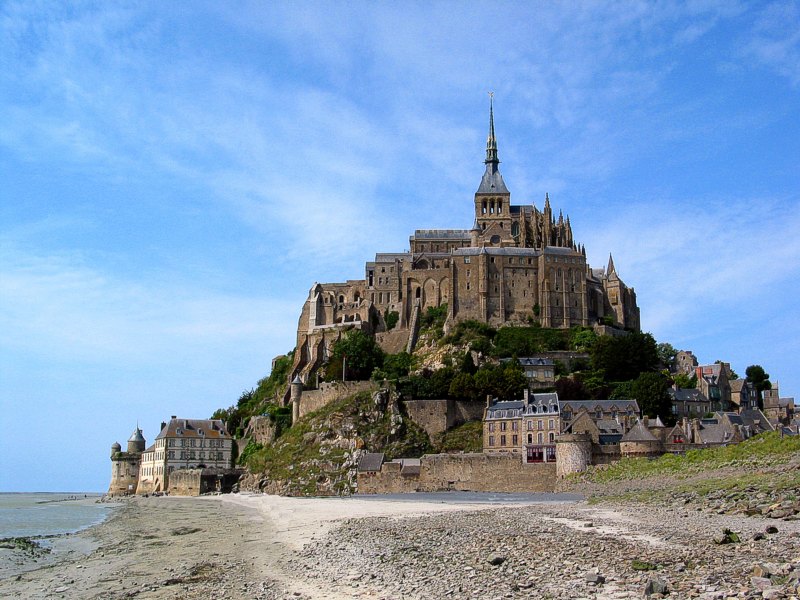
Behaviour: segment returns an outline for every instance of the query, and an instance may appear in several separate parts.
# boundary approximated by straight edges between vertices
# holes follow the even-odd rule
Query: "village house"
[[[127,451],[123,452],[119,443],[114,443],[111,448],[112,476],[108,492],[110,496],[169,492],[192,495],[215,489],[229,488],[231,484],[239,475],[232,470],[233,438],[227,431],[224,421],[218,420],[183,419],[172,416],[168,423],[163,422],[154,443],[148,448],[141,430],[137,427],[128,442]],[[172,485],[171,476],[181,481]]]
[[[738,412],[755,409],[758,409],[758,401],[757,392],[753,384],[745,379],[739,378],[730,382],[732,408]]]
[[[668,390],[672,403],[671,409],[673,414],[678,420],[684,418],[697,418],[713,412],[711,402],[699,389],[695,388],[688,389],[684,388],[672,388]]]
[[[697,388],[710,402],[712,411],[726,411],[730,409],[731,401],[731,394],[730,377],[732,372],[729,363],[720,362],[709,365],[704,365],[696,367],[695,372],[697,379]]]
[[[794,398],[790,397],[784,398],[780,398],[779,387],[777,383],[770,389],[763,391],[763,411],[769,420],[774,425],[787,425],[794,419]]]
[[[137,493],[142,494],[169,490],[169,477],[172,472],[179,469],[226,469],[231,467],[233,440],[222,420],[180,419],[173,415],[168,423],[162,423],[160,432],[156,437],[154,444],[145,450],[142,455]]]
[[[484,416],[483,450],[488,453],[505,452],[519,453],[525,455],[525,461],[529,463],[555,462],[555,439],[560,434],[561,423],[558,396],[554,393],[529,394],[526,389],[523,399],[511,401],[493,401],[488,398]]]

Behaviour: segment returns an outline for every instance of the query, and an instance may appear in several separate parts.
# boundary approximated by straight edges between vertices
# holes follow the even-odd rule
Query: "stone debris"
[[[300,576],[321,582],[339,582],[339,592],[373,598],[521,599],[525,598],[617,600],[639,598],[726,600],[800,597],[800,538],[790,535],[800,529],[799,523],[757,542],[750,541],[756,532],[764,532],[764,517],[738,517],[702,514],[684,508],[615,504],[607,506],[557,505],[488,509],[398,519],[379,517],[347,520],[320,539],[305,546],[293,562]],[[713,538],[726,530],[742,536],[740,543],[717,545]],[[589,516],[594,527],[583,527]],[[351,578],[353,570],[361,577]]]

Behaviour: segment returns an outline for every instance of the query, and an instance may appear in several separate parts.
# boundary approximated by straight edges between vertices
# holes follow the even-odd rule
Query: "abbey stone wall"
[[[295,357],[288,381],[298,378],[305,383],[327,359],[333,345],[344,332],[355,327],[375,336],[394,353],[414,336],[415,317],[429,308],[447,305],[446,329],[467,318],[497,326],[509,323],[539,322],[543,327],[566,328],[577,325],[590,326],[608,321],[621,328],[639,330],[640,323],[635,291],[623,284],[610,258],[606,268],[592,269],[587,262],[585,248],[574,240],[570,218],[555,213],[546,194],[542,211],[534,205],[511,205],[511,195],[500,174],[493,116],[491,109],[484,174],[474,197],[474,219],[472,229],[416,230],[409,240],[409,251],[398,253],[379,253],[365,265],[364,279],[313,285],[299,317]],[[386,315],[396,311],[399,320],[391,335],[380,336],[387,332]]]

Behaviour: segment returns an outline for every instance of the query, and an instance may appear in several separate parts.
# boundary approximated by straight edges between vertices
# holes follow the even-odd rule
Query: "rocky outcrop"
[[[380,389],[372,393],[362,392],[334,402],[300,420],[288,431],[264,450],[264,469],[244,476],[240,483],[241,489],[283,495],[349,495],[357,490],[357,464],[365,451],[384,452],[388,458],[418,456],[431,449],[428,437],[403,411],[395,393],[388,389]]]

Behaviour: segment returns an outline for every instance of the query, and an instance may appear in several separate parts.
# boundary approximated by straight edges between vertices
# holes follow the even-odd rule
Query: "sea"
[[[0,539],[12,537],[42,537],[76,532],[102,522],[111,512],[115,505],[96,502],[102,495],[94,493],[0,493]]]

